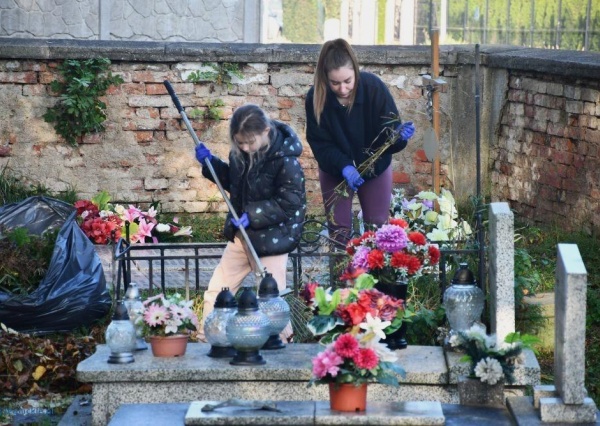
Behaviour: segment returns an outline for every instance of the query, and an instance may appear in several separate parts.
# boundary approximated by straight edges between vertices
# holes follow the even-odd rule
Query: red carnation
[[[393,218],[389,220],[389,224],[399,226],[404,229],[406,229],[408,228],[408,224],[405,220],[398,218]]]
[[[370,370],[376,368],[378,364],[379,360],[377,355],[373,349],[369,348],[361,348],[358,352],[353,358],[353,362],[355,363],[358,368]]]
[[[439,262],[440,258],[440,252],[439,248],[435,245],[430,245],[428,251],[428,252],[430,259],[430,264],[436,264]]]
[[[413,231],[408,234],[408,239],[412,242],[417,245],[424,246],[427,242],[426,237],[421,233],[417,231]]]
[[[420,259],[415,256],[410,256],[409,254],[408,258],[409,257],[407,265],[409,275],[410,274],[415,274],[421,269],[422,265]]]
[[[377,249],[373,249],[368,253],[367,258],[367,263],[370,269],[382,269],[385,265],[385,261],[383,252]]]
[[[355,337],[350,334],[343,334],[335,341],[334,346],[334,351],[339,355],[345,358],[352,358],[359,353],[359,343]]]

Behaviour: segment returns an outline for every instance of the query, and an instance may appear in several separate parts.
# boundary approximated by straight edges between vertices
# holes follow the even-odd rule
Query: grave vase
[[[341,384],[329,383],[330,403],[330,410],[349,412],[358,412],[366,410],[367,392],[367,384],[365,383],[357,386],[350,383]]]
[[[406,299],[408,287],[408,283],[404,281],[400,281],[393,283],[388,283],[380,281],[373,287],[386,295],[405,301]],[[408,345],[406,340],[407,322],[403,321],[401,327],[396,331],[386,336],[381,342],[387,345],[389,349],[393,350],[400,349],[405,349]]]
[[[188,339],[188,335],[184,334],[175,334],[177,335],[163,336],[150,336],[149,339],[151,346],[152,352],[155,357],[177,357],[182,356],[186,353]]]

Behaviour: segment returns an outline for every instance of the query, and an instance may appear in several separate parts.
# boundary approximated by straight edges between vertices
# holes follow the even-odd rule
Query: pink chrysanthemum
[[[358,368],[371,370],[377,366],[379,362],[379,358],[373,349],[369,348],[361,348],[358,353],[354,356],[353,361]]]
[[[162,325],[166,322],[168,314],[166,307],[154,305],[149,305],[144,315],[144,320],[150,327],[154,327]]]
[[[379,248],[388,252],[395,252],[403,249],[407,247],[407,235],[404,229],[396,225],[382,225],[380,229],[376,231],[375,240],[376,238],[376,243]]]
[[[336,377],[339,371],[339,365],[343,364],[343,359],[339,355],[333,351],[328,349],[318,354],[312,361],[313,367],[313,375],[319,379],[323,378],[328,374],[332,377]]]
[[[352,358],[358,353],[359,349],[359,343],[355,337],[350,334],[343,334],[335,341],[334,345],[334,349],[336,353],[345,358]]]
[[[352,260],[352,267],[367,270],[369,269],[368,260],[368,256],[371,250],[371,249],[365,246],[359,246],[356,251]]]

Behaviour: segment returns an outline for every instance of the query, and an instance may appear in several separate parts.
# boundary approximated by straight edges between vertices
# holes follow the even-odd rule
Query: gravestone
[[[556,272],[555,297],[555,359],[554,363],[555,379],[555,386],[542,386],[534,388],[534,400],[540,411],[540,417],[543,422],[582,423],[596,422],[597,409],[593,400],[587,396],[585,385],[585,336],[586,312],[587,272],[576,244],[558,244],[558,254]]]
[[[491,333],[496,334],[498,342],[503,342],[507,334],[515,331],[515,308],[514,285],[514,216],[507,202],[496,202],[490,204],[489,221],[490,253],[489,260],[489,277],[490,289]]]

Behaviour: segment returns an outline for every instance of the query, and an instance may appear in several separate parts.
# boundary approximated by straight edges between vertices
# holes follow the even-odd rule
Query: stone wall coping
[[[110,352],[106,345],[98,345],[95,354],[79,363],[77,367],[77,379],[83,382],[101,383],[106,382],[131,382],[212,381],[297,381],[309,383],[312,368],[311,359],[324,348],[318,344],[305,343],[289,344],[285,349],[260,352],[267,364],[256,366],[231,366],[228,358],[220,359],[207,357],[211,345],[205,343],[188,343],[186,354],[180,358],[159,358],[153,356],[150,349],[134,353],[135,362],[128,364],[111,364],[107,362]],[[406,377],[398,379],[404,384],[444,385],[456,383],[456,377],[461,374],[468,374],[465,364],[461,366],[458,360],[461,355],[454,353],[444,353],[443,347],[409,345],[407,349],[398,351],[398,363],[406,372]],[[527,354],[525,365],[517,369],[518,386],[525,385],[536,385],[540,383],[540,367],[533,353]]]
[[[273,63],[315,63],[320,49],[319,44],[273,44],[172,42],[51,39],[25,39],[0,37],[0,59],[37,59],[46,60],[83,59],[101,56],[116,61],[151,62],[176,62],[183,61]],[[576,78],[597,78],[600,73],[600,53],[563,50],[554,50],[502,45],[481,45],[480,50],[481,65],[493,68],[505,68],[566,76]],[[355,45],[357,55],[361,64],[382,65],[420,65],[429,66],[431,62],[431,46]],[[441,65],[475,64],[475,45],[441,45],[439,59]]]

